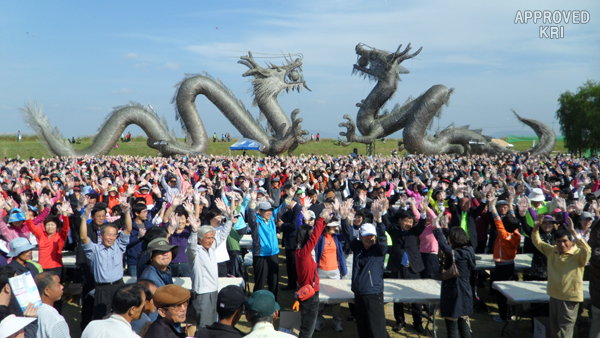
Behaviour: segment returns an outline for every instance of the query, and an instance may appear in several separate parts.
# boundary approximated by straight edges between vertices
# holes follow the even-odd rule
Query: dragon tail
[[[75,154],[75,150],[69,142],[65,140],[59,130],[55,127],[51,125],[46,115],[44,114],[42,105],[38,106],[37,102],[31,102],[19,109],[25,122],[36,134],[39,142],[50,152],[59,156],[71,156]]]
[[[556,141],[556,136],[553,130],[547,125],[541,122],[536,120],[523,118],[513,110],[512,111],[520,122],[532,128],[538,137],[539,141],[537,145],[527,150],[520,152],[525,153],[531,152],[531,155],[546,155],[551,153],[554,148]]]

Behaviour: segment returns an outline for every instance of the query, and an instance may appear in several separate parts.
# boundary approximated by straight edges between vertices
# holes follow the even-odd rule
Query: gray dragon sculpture
[[[297,146],[306,142],[304,135],[309,134],[301,128],[302,119],[296,117],[300,110],[296,109],[291,113],[291,118],[286,115],[277,100],[277,95],[283,91],[300,91],[304,88],[309,89],[302,75],[302,62],[301,58],[287,60],[283,66],[270,65],[266,68],[259,66],[249,51],[248,56],[242,56],[238,62],[250,68],[242,76],[252,76],[253,104],[260,109],[260,117],[255,119],[245,107],[223,83],[205,73],[201,75],[188,75],[179,83],[172,101],[176,111],[176,119],[180,120],[182,128],[186,134],[186,143],[177,140],[173,131],[169,129],[164,118],[160,119],[152,107],[134,103],[114,108],[100,128],[91,145],[85,149],[77,150],[63,138],[59,130],[51,125],[37,104],[31,103],[20,109],[25,121],[38,136],[38,140],[52,153],[59,156],[88,155],[105,155],[112,149],[125,129],[132,124],[139,125],[148,137],[147,146],[158,150],[161,156],[207,154],[209,139],[195,104],[196,96],[203,95],[219,109],[245,138],[253,139],[264,145],[262,152],[271,155],[283,153],[287,150],[290,155]],[[267,124],[262,127],[261,122],[266,118]]]
[[[422,154],[444,154],[448,153],[465,154],[486,154],[513,153],[513,150],[498,145],[489,137],[482,135],[480,130],[470,130],[468,126],[457,128],[452,125],[429,137],[427,132],[434,118],[440,115],[442,107],[448,103],[453,90],[443,85],[435,85],[415,99],[410,98],[402,105],[396,104],[391,112],[385,111],[381,113],[381,109],[396,92],[401,74],[409,74],[408,70],[401,65],[403,61],[417,56],[421,52],[422,47],[412,54],[408,54],[411,49],[410,43],[403,51],[401,45],[392,53],[366,46],[360,42],[355,48],[358,60],[353,67],[353,74],[357,73],[377,83],[366,98],[358,104],[357,125],[347,113],[344,117],[347,121],[338,125],[346,128],[346,132],[340,132],[340,136],[346,136],[347,140],[343,145],[347,146],[354,142],[373,144],[376,139],[386,137],[403,128],[403,146],[409,153]],[[534,147],[525,151],[534,155],[549,154],[555,146],[555,135],[552,129],[539,121],[523,118],[513,111],[519,121],[531,127],[540,139],[539,143]],[[356,134],[357,127],[361,135]]]

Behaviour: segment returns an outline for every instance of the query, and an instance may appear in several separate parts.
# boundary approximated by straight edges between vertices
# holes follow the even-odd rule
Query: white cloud
[[[124,94],[131,93],[132,91],[132,90],[128,88],[124,88],[125,87],[115,90],[112,91],[113,94]]]
[[[161,67],[164,68],[172,70],[178,70],[180,69],[180,65],[177,63],[171,62],[167,62]]]
[[[126,59],[137,59],[139,57],[137,53],[133,52],[131,52],[129,53],[124,55],[123,58]]]

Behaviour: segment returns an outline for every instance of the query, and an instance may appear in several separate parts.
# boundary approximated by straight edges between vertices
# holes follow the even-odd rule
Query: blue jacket
[[[343,250],[343,246],[342,241],[344,240],[344,236],[341,234],[334,234],[333,236],[336,246],[337,256],[337,260],[340,273],[340,277],[344,277],[347,273],[346,259]],[[324,235],[322,235],[319,239],[315,248],[315,255],[317,266],[320,264],[320,260],[322,256],[325,244]]]
[[[274,210],[271,217],[268,221],[264,219],[251,208],[248,209],[248,218],[247,223],[250,228],[252,237],[252,246],[253,256],[270,256],[277,255],[279,252],[276,224],[283,215],[288,210],[288,204],[284,201],[278,208]]]
[[[158,271],[154,266],[148,265],[147,266],[138,279],[148,279],[154,282],[158,288],[169,284],[173,284],[173,282],[170,267],[167,267],[167,270],[164,272]]]
[[[133,219],[132,221],[132,230],[130,236],[130,241],[127,246],[126,253],[126,261],[129,266],[137,265],[139,254],[144,250],[143,245],[143,240],[140,238],[138,238],[139,234],[139,227]],[[154,226],[150,218],[149,218],[144,222],[146,229],[148,229]]]
[[[385,231],[385,225],[382,223],[376,223],[377,238],[376,243],[366,250],[361,240],[353,234],[352,227],[348,222],[343,222],[343,233],[347,240],[351,242],[350,247],[353,252],[353,260],[352,283],[351,288],[354,293],[360,295],[370,295],[383,293],[384,287],[383,278],[385,257],[388,249],[387,238]]]

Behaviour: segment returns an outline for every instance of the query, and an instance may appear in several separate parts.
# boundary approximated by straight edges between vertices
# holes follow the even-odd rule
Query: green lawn
[[[0,157],[15,158],[18,154],[23,158],[35,157],[36,158],[47,157],[51,154],[33,137],[25,137],[21,143],[17,143],[15,137],[0,137]],[[358,149],[359,154],[365,154],[366,148],[365,144],[354,143],[347,147],[337,145],[337,140],[327,139],[323,139],[319,142],[313,141],[299,146],[295,151],[295,155],[306,154],[310,153],[320,155],[330,154],[331,155],[347,155],[353,152],[354,147]],[[109,155],[156,156],[158,152],[148,147],[145,138],[138,137],[129,143],[119,143],[119,148],[114,148]],[[222,142],[210,143],[208,153],[215,155],[227,155],[230,153],[229,148],[235,141],[229,142]],[[397,149],[397,139],[388,139],[385,144],[378,140],[375,146],[375,152],[384,155],[389,155],[393,149]],[[514,142],[514,150],[524,150],[531,147],[531,142]],[[80,145],[75,145],[75,149],[82,149],[90,145],[92,140],[85,138]],[[554,151],[565,152],[564,141],[557,141]],[[231,155],[237,155],[242,153],[242,151],[232,151]],[[254,155],[258,154],[258,152],[248,151],[247,154]],[[401,152],[401,156],[406,152]]]

